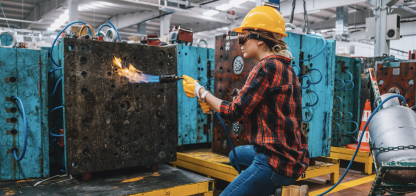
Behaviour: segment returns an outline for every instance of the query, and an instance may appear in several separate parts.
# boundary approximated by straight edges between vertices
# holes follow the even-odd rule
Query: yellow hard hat
[[[285,23],[284,19],[282,15],[277,9],[267,5],[261,5],[263,6],[258,6],[251,10],[246,16],[240,27],[234,28],[233,31],[239,33],[241,33],[246,29],[263,30],[271,32],[280,34],[285,37],[287,36],[286,32],[285,31]]]

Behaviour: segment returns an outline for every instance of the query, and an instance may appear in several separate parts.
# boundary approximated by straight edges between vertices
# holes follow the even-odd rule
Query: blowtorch
[[[170,74],[172,75],[160,75],[159,78],[159,82],[162,83],[173,83],[179,80],[183,79],[185,78],[177,76],[174,74]]]

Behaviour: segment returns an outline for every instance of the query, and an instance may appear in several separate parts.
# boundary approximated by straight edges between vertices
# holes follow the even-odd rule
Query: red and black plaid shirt
[[[307,141],[300,129],[302,120],[302,110],[301,91],[300,84],[294,71],[290,63],[291,59],[280,56],[270,55],[254,65],[243,88],[233,102],[223,101],[220,107],[220,114],[224,119],[228,119],[234,122],[243,121],[248,141],[253,144],[266,148],[269,163],[279,173],[289,177],[297,178],[305,171],[309,164],[309,155]]]

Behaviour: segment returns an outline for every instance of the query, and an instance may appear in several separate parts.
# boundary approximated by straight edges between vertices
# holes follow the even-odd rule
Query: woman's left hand
[[[198,100],[199,104],[200,104],[202,109],[205,114],[211,114],[212,112],[212,108],[208,103],[204,102],[202,102],[199,98]]]

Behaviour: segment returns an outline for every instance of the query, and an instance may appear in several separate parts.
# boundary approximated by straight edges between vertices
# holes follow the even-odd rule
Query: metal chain
[[[378,150],[377,154],[375,155],[376,157],[380,154],[384,152],[396,151],[401,150],[412,149],[416,149],[415,146],[416,145],[411,145],[407,146],[403,146],[391,147],[387,147],[371,148],[371,150]]]
[[[292,0],[292,8],[290,20],[290,23],[293,24],[294,17],[294,13],[296,5],[296,0]]]
[[[306,6],[306,0],[303,0],[304,16],[304,21],[303,32],[307,34],[309,33],[309,24],[307,11]]]

